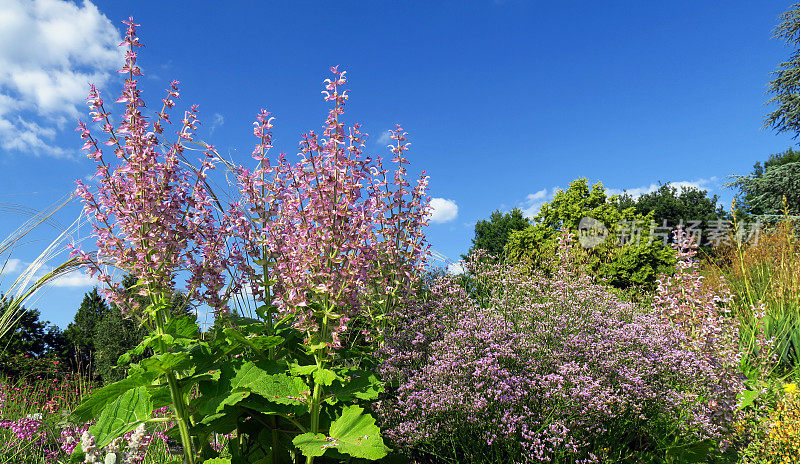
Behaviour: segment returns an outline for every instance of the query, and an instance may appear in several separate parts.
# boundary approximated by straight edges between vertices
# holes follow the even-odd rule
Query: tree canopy
[[[634,208],[637,213],[644,215],[652,212],[656,224],[661,225],[666,221],[667,225],[674,227],[680,224],[688,225],[697,220],[701,228],[707,228],[712,221],[725,218],[729,215],[718,204],[718,195],[708,196],[708,191],[692,186],[683,186],[677,187],[669,183],[661,183],[655,191],[643,194],[636,198],[626,193],[621,194],[617,201],[620,209]]]
[[[55,359],[62,359],[65,353],[65,341],[62,331],[56,326],[52,325],[47,321],[40,320],[40,312],[35,309],[27,309],[23,307],[20,317],[11,330],[5,336],[0,347],[0,371],[5,375],[13,376],[27,374],[20,371],[25,364],[19,362],[14,358],[24,358],[32,360],[48,357]],[[10,303],[7,299],[0,295],[0,310]]]
[[[763,216],[768,220],[782,215],[784,197],[791,214],[800,214],[800,153],[790,148],[784,152],[772,155],[764,162],[763,167],[758,161],[754,166],[752,173],[746,176],[733,176],[733,181],[727,185],[738,190],[737,200],[741,210],[749,214]]]
[[[589,269],[615,287],[625,289],[633,287],[652,288],[659,273],[671,271],[674,261],[673,253],[658,240],[650,241],[649,230],[653,213],[641,214],[633,207],[621,208],[617,196],[607,196],[606,190],[600,181],[590,187],[587,179],[581,178],[572,182],[568,189],[557,191],[552,201],[544,204],[530,226],[523,230],[514,232],[510,235],[506,249],[507,259],[524,260],[535,266],[546,268],[548,260],[557,252],[559,239],[564,229],[582,238],[574,245],[581,249]],[[588,232],[597,233],[587,241],[582,240]]]
[[[515,208],[507,213],[503,213],[497,210],[492,213],[488,220],[481,220],[477,222],[474,229],[475,233],[470,250],[470,252],[479,249],[485,250],[488,254],[497,257],[502,257],[509,237],[512,232],[525,229],[531,224],[523,215],[519,208]]]
[[[795,139],[800,133],[800,48],[800,3],[794,5],[780,16],[780,22],[774,32],[774,37],[784,40],[787,45],[794,48],[788,60],[779,64],[778,69],[773,72],[773,78],[770,82],[768,92],[771,96],[767,103],[774,103],[777,107],[765,117],[765,127],[770,127],[780,133],[789,132]]]

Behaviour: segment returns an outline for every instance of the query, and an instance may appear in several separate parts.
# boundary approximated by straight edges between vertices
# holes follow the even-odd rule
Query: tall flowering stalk
[[[387,293],[395,297],[409,290],[416,276],[423,268],[427,251],[423,228],[427,223],[427,179],[423,174],[412,189],[407,177],[405,153],[409,145],[401,126],[391,132],[393,161],[398,166],[390,176],[381,159],[365,156],[363,150],[365,139],[358,124],[346,129],[340,120],[348,94],[340,88],[345,84],[345,72],[333,67],[333,78],[326,80],[325,100],[333,103],[320,138],[314,131],[302,135],[300,161],[291,164],[282,153],[273,167],[267,155],[272,143],[270,131],[273,121],[268,112],[262,111],[255,123],[254,133],[260,139],[252,155],[260,165],[254,171],[238,168],[238,181],[244,200],[254,221],[237,220],[239,236],[243,237],[249,256],[272,269],[261,274],[254,290],[259,300],[276,305],[281,315],[291,315],[296,327],[311,334],[330,331],[320,339],[330,338],[331,347],[340,347],[338,334],[346,330],[348,321],[365,309],[364,295]],[[265,267],[246,269],[253,275]]]
[[[99,91],[92,85],[88,99],[92,120],[100,129],[99,135],[94,135],[89,125],[79,121],[78,129],[89,157],[97,163],[94,193],[84,182],[78,181],[77,193],[93,226],[97,249],[93,255],[75,247],[71,253],[87,264],[90,273],[109,286],[104,289],[106,297],[130,313],[134,306],[125,298],[132,293],[113,281],[113,270],[118,269],[139,279],[135,291],[151,301],[142,314],[132,314],[150,327],[160,339],[153,347],[159,354],[168,355],[172,350],[164,340],[170,319],[169,304],[179,272],[189,272],[186,294],[190,301],[208,304],[219,311],[223,309],[225,299],[221,298],[222,274],[226,262],[224,237],[226,231],[216,220],[211,196],[205,185],[206,173],[214,167],[215,152],[212,146],[203,146],[199,169],[185,168],[184,161],[198,123],[196,106],[187,111],[178,125],[172,142],[165,141],[165,125],[172,124],[167,110],[173,108],[179,94],[177,81],[172,82],[160,110],[152,121],[142,113],[144,105],[136,78],[143,75],[137,63],[137,49],[142,46],[136,34],[137,25],[131,19],[123,22],[128,26],[123,45],[128,49],[124,65],[118,72],[126,75],[123,92],[115,103],[126,103],[120,122],[113,122]],[[179,385],[180,371],[166,367],[164,371],[187,460],[191,464],[194,460],[189,430],[191,423],[187,407],[187,390]]]
[[[652,304],[666,318],[686,332],[693,348],[721,363],[730,367],[738,364],[740,355],[738,347],[738,321],[731,313],[729,308],[733,298],[725,280],[721,279],[713,285],[707,282],[701,274],[699,261],[695,258],[698,246],[691,236],[681,228],[674,232],[675,238],[672,245],[675,251],[676,265],[674,274],[660,276],[657,280],[657,290]]]
[[[391,134],[394,172],[390,174],[379,157],[374,159],[363,154],[365,139],[358,124],[346,128],[341,121],[347,97],[345,72],[332,67],[333,76],[325,81],[324,99],[332,104],[320,135],[312,131],[303,135],[300,145],[300,160],[292,164],[282,153],[273,166],[267,156],[272,144],[270,129],[274,118],[263,109],[255,123],[254,134],[260,139],[252,154],[259,165],[254,171],[238,168],[237,176],[244,204],[250,207],[234,221],[238,235],[243,239],[245,253],[261,268],[243,265],[244,273],[251,276],[255,297],[270,311],[264,318],[272,324],[274,307],[279,319],[291,320],[294,327],[306,334],[306,343],[313,352],[317,370],[321,372],[331,366],[351,320],[365,319],[360,335],[373,338],[382,336],[382,321],[391,308],[410,292],[424,265],[428,250],[423,234],[429,201],[426,195],[427,179],[423,173],[413,187],[407,179],[406,134],[399,125]],[[311,434],[318,433],[323,384],[315,380],[311,400]]]

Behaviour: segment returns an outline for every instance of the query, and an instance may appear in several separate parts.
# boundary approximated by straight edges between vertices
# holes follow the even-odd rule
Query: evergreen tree
[[[84,298],[76,314],[73,322],[69,324],[64,334],[70,346],[74,360],[79,370],[90,369],[95,365],[95,330],[98,325],[108,314],[109,308],[95,287],[91,292],[85,294]]]
[[[93,344],[95,352],[96,373],[107,383],[118,381],[125,377],[126,371],[124,366],[118,366],[117,362],[120,356],[138,345],[144,338],[146,331],[137,321],[129,317],[124,316],[116,305],[111,305],[95,327],[93,333]]]
[[[644,194],[634,199],[629,194],[625,193],[618,198],[617,202],[621,210],[632,206],[638,214],[646,215],[652,212],[654,220],[659,227],[666,221],[669,226],[674,227],[681,223],[688,226],[694,221],[699,221],[698,227],[705,230],[713,220],[725,219],[728,215],[721,206],[717,206],[718,196],[714,195],[709,197],[706,190],[690,186],[683,186],[679,188],[669,183],[661,183],[655,191]]]
[[[789,149],[784,152],[771,155],[763,165],[756,163],[751,174],[746,176],[733,176],[734,180],[727,186],[738,189],[737,199],[739,208],[744,212],[753,215],[761,216],[768,221],[781,217],[783,212],[783,200],[785,196],[791,214],[800,214],[800,152]]]
[[[767,103],[774,103],[778,106],[765,117],[765,126],[774,128],[777,132],[789,132],[796,138],[800,133],[800,83],[800,33],[800,2],[791,6],[789,10],[780,15],[780,23],[775,30],[774,37],[784,40],[787,45],[794,48],[788,61],[780,63],[778,70],[773,72],[774,78],[769,84],[769,92],[773,96]]]
[[[146,299],[133,292],[137,280],[134,276],[128,275],[123,278],[121,285],[131,296],[130,300],[135,307],[126,308],[125,314],[117,305],[106,303],[96,289],[86,294],[73,322],[68,325],[66,335],[72,350],[72,358],[80,363],[80,367],[92,367],[90,374],[97,374],[106,382],[112,382],[122,379],[125,375],[125,366],[119,366],[117,362],[120,356],[141,343],[148,331],[136,317],[147,303]],[[173,311],[179,314],[190,314],[190,309],[185,297],[179,293],[174,293],[171,304]]]

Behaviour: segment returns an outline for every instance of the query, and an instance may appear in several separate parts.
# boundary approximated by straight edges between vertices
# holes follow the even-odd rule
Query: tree
[[[482,220],[477,222],[474,229],[476,234],[472,240],[472,245],[470,252],[480,249],[484,250],[490,255],[501,258],[504,254],[504,250],[510,234],[515,231],[522,230],[528,227],[530,223],[522,214],[520,208],[515,208],[507,213],[502,213],[498,210],[493,212],[488,220]]]
[[[728,216],[721,206],[717,206],[718,196],[714,195],[709,197],[707,191],[691,186],[683,186],[679,188],[669,183],[661,183],[655,191],[644,194],[635,199],[626,193],[620,195],[617,202],[621,210],[632,206],[637,213],[644,215],[652,212],[656,224],[660,226],[666,221],[667,225],[674,227],[680,224],[689,225],[694,221],[699,221],[698,226],[702,229],[706,229],[712,221],[723,219]]]
[[[789,60],[781,63],[777,71],[773,72],[774,78],[769,84],[769,93],[773,95],[767,103],[774,103],[778,106],[765,117],[765,127],[770,127],[779,132],[790,132],[795,139],[800,133],[800,81],[800,50],[796,49],[800,44],[800,3],[794,5],[779,17],[780,21],[774,32],[773,37],[783,39],[787,45],[796,48],[791,54]]]
[[[107,383],[118,381],[125,377],[126,371],[124,366],[118,366],[119,357],[141,343],[147,332],[137,321],[123,315],[119,308],[115,305],[111,305],[96,326],[93,333],[93,345],[95,349],[94,354],[97,374]]]
[[[733,176],[734,180],[727,185],[738,190],[737,200],[742,211],[748,214],[762,216],[768,220],[782,215],[784,196],[786,200],[786,205],[793,214],[800,212],[800,152],[789,149],[784,152],[771,155],[763,166],[757,162],[754,166],[752,173],[746,176]]]
[[[73,356],[79,370],[85,368],[90,368],[95,365],[94,354],[96,350],[95,343],[95,329],[108,314],[109,308],[95,287],[91,292],[85,294],[84,298],[76,314],[73,322],[69,324],[64,334],[73,352]]]
[[[23,307],[21,315],[16,323],[6,335],[3,340],[2,351],[0,351],[0,372],[6,375],[16,376],[24,373],[20,363],[14,359],[19,358],[24,358],[33,360],[51,357],[56,360],[62,359],[65,349],[65,340],[63,334],[57,326],[50,325],[49,321],[41,321],[39,311],[34,309],[27,309]],[[0,309],[4,310],[6,305],[10,304],[6,298],[0,295]]]
[[[124,366],[118,366],[117,362],[120,356],[138,345],[145,337],[147,330],[136,320],[126,316],[117,305],[106,303],[95,287],[91,292],[86,293],[73,322],[68,325],[65,335],[72,351],[71,361],[78,361],[80,367],[87,367],[91,369],[90,374],[98,374],[106,383],[122,379],[125,373]],[[147,299],[137,294],[133,290],[138,280],[134,276],[126,275],[120,284],[130,296],[129,303],[143,307],[147,305]],[[189,307],[184,295],[177,293],[172,296],[171,311],[177,314],[189,314]],[[137,314],[142,312],[134,308],[128,308],[127,313]]]
[[[567,190],[558,191],[551,202],[543,204],[531,227],[511,233],[506,248],[507,259],[528,261],[531,265],[547,270],[547,264],[557,251],[562,230],[566,230],[580,237],[575,246],[580,249],[589,270],[617,288],[626,289],[634,287],[652,289],[658,274],[671,271],[674,264],[674,254],[659,241],[650,241],[647,235],[652,218],[652,211],[645,214],[638,213],[635,207],[621,208],[618,197],[607,195],[602,183],[597,183],[590,187],[587,179],[581,178],[572,182]]]

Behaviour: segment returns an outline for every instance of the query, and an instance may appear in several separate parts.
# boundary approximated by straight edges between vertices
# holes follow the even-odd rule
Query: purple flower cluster
[[[204,302],[220,311],[226,304],[226,296],[222,292],[225,283],[224,270],[230,259],[226,251],[226,238],[231,232],[218,220],[212,195],[205,181],[217,158],[215,147],[193,141],[198,122],[196,105],[185,113],[170,141],[164,137],[165,125],[173,124],[167,111],[174,107],[179,94],[177,81],[172,82],[162,107],[153,121],[143,114],[144,102],[136,79],[143,74],[137,64],[137,48],[143,47],[135,33],[137,25],[131,20],[123,22],[128,26],[123,45],[128,48],[124,65],[119,72],[126,75],[123,93],[115,102],[127,105],[120,122],[114,125],[99,90],[92,85],[88,98],[92,119],[90,125],[80,121],[78,126],[87,156],[96,162],[96,190],[78,180],[76,192],[92,225],[98,251],[91,254],[75,246],[70,256],[79,258],[93,275],[110,287],[104,290],[108,298],[126,309],[129,294],[112,282],[113,267],[136,276],[152,294],[173,290],[177,273],[189,271],[186,293],[190,301]],[[190,143],[202,146],[198,168],[185,168]]]
[[[694,347],[686,333],[659,312],[625,302],[581,272],[566,246],[562,246],[555,275],[544,276],[510,265],[473,261],[469,276],[488,290],[481,306],[456,283],[456,277],[440,276],[431,283],[429,298],[400,314],[399,330],[388,340],[382,374],[396,388],[377,404],[388,436],[400,446],[446,452],[447,446],[436,445],[459,436],[484,443],[484,448],[511,449],[506,458],[535,462],[565,459],[571,462],[597,462],[615,450],[635,451],[652,450],[680,441],[722,440],[734,415],[739,382],[735,370]]]
[[[429,200],[426,194],[427,178],[424,173],[412,184],[407,172],[407,135],[399,125],[390,133],[393,170],[386,168],[381,157],[366,156],[363,151],[366,139],[358,124],[346,128],[342,121],[347,94],[345,72],[334,67],[322,93],[331,106],[321,134],[312,131],[303,135],[300,145],[300,159],[292,164],[283,153],[271,162],[267,153],[272,147],[271,129],[273,118],[263,109],[254,125],[254,134],[260,139],[252,154],[259,166],[252,171],[242,167],[235,169],[245,208],[233,221],[236,225],[235,231],[243,240],[245,253],[255,262],[267,262],[271,268],[267,277],[273,281],[269,303],[274,303],[282,313],[291,313],[298,328],[313,332],[318,330],[319,318],[310,307],[321,302],[345,314],[328,315],[328,319],[335,319],[333,346],[338,346],[338,333],[347,330],[347,321],[358,315],[369,295],[380,294],[379,299],[385,300],[387,295],[403,295],[413,283],[414,277],[423,269],[428,249],[423,230],[427,222]],[[253,278],[262,271],[245,265],[243,269],[256,295],[264,301],[268,298],[262,276]],[[256,220],[247,220],[245,212]]]

